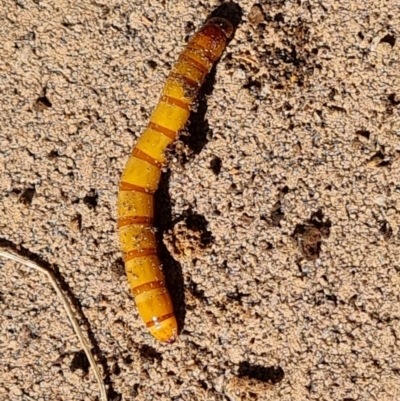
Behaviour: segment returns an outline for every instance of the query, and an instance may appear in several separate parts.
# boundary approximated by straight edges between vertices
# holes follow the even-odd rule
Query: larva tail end
[[[173,315],[167,319],[160,322],[156,325],[148,328],[152,336],[156,338],[157,340],[171,344],[175,342],[178,336],[178,328],[175,316]]]
[[[173,344],[177,339],[177,334],[173,334],[166,342],[169,344]]]
[[[208,24],[218,26],[225,35],[228,40],[232,35],[234,30],[233,26],[227,19],[219,17],[214,17],[209,20],[208,20],[206,24]]]

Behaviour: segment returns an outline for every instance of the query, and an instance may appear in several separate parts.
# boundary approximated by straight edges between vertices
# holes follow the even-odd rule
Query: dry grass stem
[[[100,372],[90,349],[85,339],[68,301],[61,289],[55,277],[52,272],[38,265],[31,261],[9,252],[0,250],[0,256],[19,263],[39,271],[46,275],[51,283],[63,306],[76,334],[80,341],[83,349],[88,359],[93,370],[100,389],[101,400],[107,401],[107,395],[104,383]]]

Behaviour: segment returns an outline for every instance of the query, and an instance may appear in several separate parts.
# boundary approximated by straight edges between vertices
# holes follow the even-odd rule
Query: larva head
[[[194,48],[199,53],[203,55],[205,67],[208,71],[212,68],[212,63],[221,57],[221,55],[225,48],[228,38],[233,34],[233,27],[226,19],[215,17],[207,21],[199,31],[192,37],[187,46],[188,49]]]
[[[226,38],[229,39],[232,35],[234,30],[233,26],[229,21],[224,18],[216,17],[214,17],[207,21],[206,25],[212,25],[216,26],[224,33]]]

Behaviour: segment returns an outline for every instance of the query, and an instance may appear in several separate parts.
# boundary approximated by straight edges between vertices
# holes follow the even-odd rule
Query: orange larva
[[[170,296],[167,290],[159,259],[156,252],[156,242],[153,225],[153,195],[158,186],[162,167],[165,161],[164,154],[166,147],[174,141],[178,133],[186,124],[190,113],[190,106],[197,94],[206,76],[210,71],[215,61],[220,57],[233,30],[232,24],[222,18],[212,18],[192,37],[170,73],[163,89],[161,97],[151,116],[150,121],[134,148],[121,178],[118,197],[118,222],[121,247],[124,257],[127,276],[140,314],[151,334],[160,341],[173,342],[177,336],[177,324],[174,314]]]

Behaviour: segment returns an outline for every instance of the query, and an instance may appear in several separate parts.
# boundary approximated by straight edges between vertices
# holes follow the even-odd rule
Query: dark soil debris
[[[213,241],[212,233],[207,229],[208,223],[203,216],[195,214],[191,214],[182,220],[178,221],[168,233],[164,235],[164,242],[168,250],[174,258],[178,260],[183,259],[193,259],[198,257],[203,254],[208,245]]]
[[[222,165],[222,161],[219,157],[215,156],[211,161],[210,163],[210,167],[213,172],[215,175],[219,175],[221,171]]]
[[[74,353],[74,355],[70,365],[70,368],[71,372],[75,372],[76,370],[80,369],[85,373],[83,374],[88,374],[89,370],[90,364],[83,350],[78,352]]]
[[[280,225],[281,220],[284,218],[284,213],[281,201],[278,201],[274,206],[271,213],[271,224],[274,226],[279,227]]]
[[[374,154],[368,162],[367,165],[367,167],[371,168],[380,167],[385,167],[389,165],[390,165],[391,161],[387,158],[385,156],[381,151],[379,151],[375,154]]]
[[[115,260],[111,267],[111,270],[113,274],[118,277],[125,277],[125,266],[122,258],[119,258]]]
[[[163,358],[161,354],[152,347],[147,345],[144,345],[140,347],[139,351],[140,355],[143,359],[153,361],[157,361],[161,362]]]
[[[35,187],[31,188],[29,188],[25,190],[22,194],[20,198],[20,201],[24,204],[29,206],[32,202],[35,195],[36,191]]]
[[[395,47],[394,46],[396,42],[396,37],[390,34],[386,34],[380,41],[380,43],[386,43],[390,44],[391,47]]]
[[[265,15],[260,4],[254,4],[251,9],[249,14],[248,17],[249,22],[254,25],[257,25],[264,21],[265,21]]]
[[[367,139],[368,141],[370,138],[371,132],[367,130],[360,130],[356,131],[356,133],[357,135]]]
[[[379,230],[383,237],[386,241],[390,240],[393,235],[393,230],[389,223],[387,221],[383,221],[385,222],[382,222]]]
[[[238,376],[241,377],[247,377],[251,379],[255,379],[263,382],[272,384],[276,384],[282,381],[284,377],[284,372],[282,368],[278,366],[265,367],[258,365],[253,365],[246,361],[239,363],[239,367]]]
[[[314,260],[319,257],[321,250],[322,239],[329,237],[331,224],[330,219],[324,219],[322,210],[319,210],[313,214],[309,220],[304,224],[298,224],[293,233],[293,237],[297,243],[297,244],[305,259],[310,260]]]
[[[45,96],[40,96],[42,97],[37,98],[33,106],[33,109],[36,111],[41,112],[52,107],[52,104],[49,99]]]
[[[98,195],[93,188],[83,199],[83,202],[91,209],[96,209],[96,208],[98,204]]]

